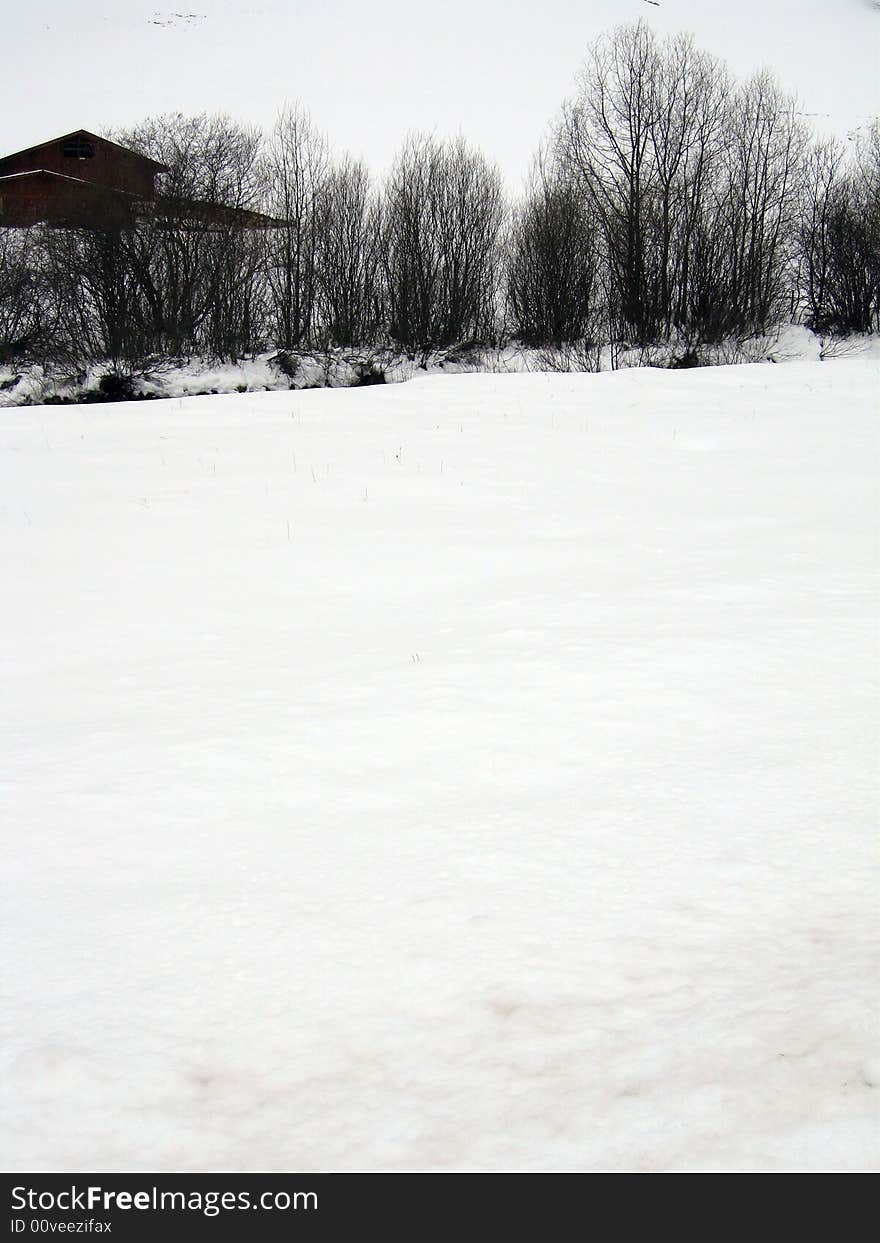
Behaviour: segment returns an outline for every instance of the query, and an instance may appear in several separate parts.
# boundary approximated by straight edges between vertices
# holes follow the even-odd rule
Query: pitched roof
[[[47,148],[72,139],[83,138],[112,147],[152,167],[157,171],[168,171],[167,166],[140,153],[84,129],[78,129],[24,149],[0,157],[0,165],[11,159]]]

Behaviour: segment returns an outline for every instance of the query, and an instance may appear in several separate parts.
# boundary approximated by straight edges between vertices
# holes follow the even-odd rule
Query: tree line
[[[875,121],[850,143],[814,138],[797,105],[765,71],[740,84],[687,35],[662,39],[642,23],[616,28],[591,48],[571,96],[551,127],[520,200],[507,201],[498,167],[464,140],[413,134],[406,140],[387,175],[377,184],[362,161],[336,155],[302,107],[286,108],[268,135],[223,116],[163,116],[110,137],[167,165],[158,196],[129,226],[103,229],[0,229],[0,360],[83,365],[100,361],[125,374],[158,360],[203,355],[230,362],[267,350],[291,351],[387,345],[418,358],[459,345],[514,340],[536,347],[613,342],[642,345],[674,341],[689,347],[767,332],[782,320],[797,319],[826,335],[880,331],[880,123]],[[255,227],[250,211],[274,218],[273,227]]]

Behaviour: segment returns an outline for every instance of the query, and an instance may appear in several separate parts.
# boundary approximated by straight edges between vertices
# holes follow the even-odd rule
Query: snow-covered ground
[[[681,342],[643,347],[588,347],[575,343],[559,349],[530,348],[513,343],[498,348],[468,347],[437,351],[420,362],[388,347],[332,348],[323,352],[291,352],[280,366],[283,355],[273,351],[234,363],[221,363],[203,358],[157,361],[153,369],[130,377],[133,398],[170,398],[263,391],[291,391],[323,387],[353,387],[381,376],[386,383],[399,383],[427,373],[438,374],[602,371],[641,366],[668,367],[688,352],[688,344]],[[782,324],[766,336],[697,347],[700,365],[714,366],[732,363],[811,361],[842,357],[880,360],[880,341],[876,336],[820,337],[802,325]],[[112,371],[108,361],[74,373],[66,366],[0,364],[0,408],[24,405],[84,403],[99,398],[101,382]]]
[[[877,972],[877,507],[880,368],[875,360],[840,360],[673,372],[436,376],[386,388],[247,394],[145,404],[6,410],[0,419],[2,950],[2,1167],[9,1170],[868,1169],[880,1156]]]

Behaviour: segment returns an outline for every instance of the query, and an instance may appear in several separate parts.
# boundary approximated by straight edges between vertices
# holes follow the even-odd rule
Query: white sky
[[[302,101],[339,150],[347,147],[381,173],[408,129],[462,132],[498,161],[511,184],[517,186],[547,125],[568,93],[588,43],[606,28],[642,17],[661,31],[690,29],[702,47],[725,58],[739,76],[766,65],[798,96],[821,128],[844,136],[880,109],[880,0],[662,0],[660,8],[640,0],[439,0],[242,0],[114,0],[36,0],[11,6],[4,16],[3,73],[0,82],[0,152],[10,152],[81,126],[95,130],[130,123],[156,112],[226,111],[240,119],[269,125],[284,101]]]

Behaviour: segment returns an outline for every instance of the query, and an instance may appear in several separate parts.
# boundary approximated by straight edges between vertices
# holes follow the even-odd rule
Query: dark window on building
[[[62,144],[62,149],[63,157],[82,160],[94,157],[94,146],[88,139],[81,137],[66,139]]]

